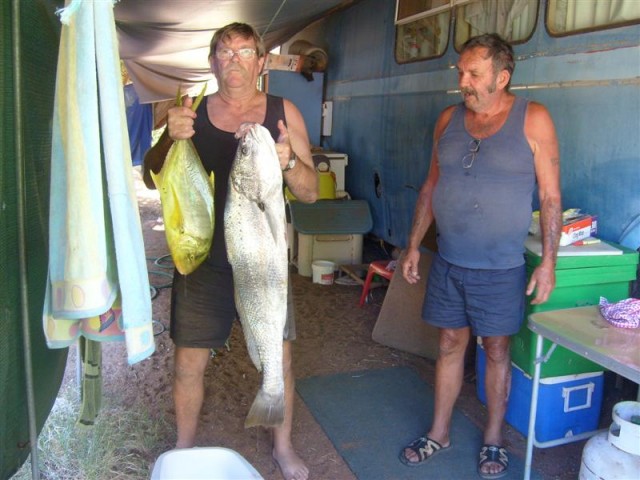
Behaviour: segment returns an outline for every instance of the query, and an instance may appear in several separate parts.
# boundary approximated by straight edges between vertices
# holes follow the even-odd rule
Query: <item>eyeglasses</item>
[[[469,143],[468,147],[469,149],[469,153],[465,155],[462,159],[462,165],[465,170],[471,168],[475,160],[477,154],[479,150],[481,142],[481,139],[472,139]]]
[[[220,60],[230,60],[236,55],[241,59],[247,60],[253,58],[256,53],[256,50],[251,48],[242,48],[238,50],[233,50],[228,48],[224,48],[216,51],[215,56]]]

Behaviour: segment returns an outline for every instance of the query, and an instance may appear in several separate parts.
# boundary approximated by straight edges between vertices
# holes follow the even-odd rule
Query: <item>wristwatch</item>
[[[291,170],[295,167],[297,160],[297,156],[292,151],[292,156],[289,160],[286,166],[282,171],[285,172],[287,172]]]

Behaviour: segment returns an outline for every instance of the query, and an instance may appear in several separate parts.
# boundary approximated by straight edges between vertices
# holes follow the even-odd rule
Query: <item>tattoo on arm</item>
[[[544,252],[545,256],[549,255],[555,265],[562,224],[562,214],[560,202],[550,201],[544,201],[541,207],[542,209],[541,213],[542,231],[544,236],[543,240]]]

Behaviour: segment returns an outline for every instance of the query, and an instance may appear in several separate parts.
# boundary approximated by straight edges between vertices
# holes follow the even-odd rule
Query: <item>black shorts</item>
[[[171,305],[170,335],[176,346],[181,347],[204,348],[219,348],[224,346],[230,334],[233,322],[238,316],[234,299],[234,290],[232,272],[230,268],[221,268],[212,266],[205,261],[193,272],[186,277],[174,271]],[[296,336],[291,284],[289,280],[289,289],[287,311],[287,319],[284,331],[284,340],[295,340]]]

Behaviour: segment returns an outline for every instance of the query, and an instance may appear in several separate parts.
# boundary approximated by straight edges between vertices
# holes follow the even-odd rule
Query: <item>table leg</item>
[[[530,407],[530,415],[528,429],[526,454],[525,463],[524,480],[529,480],[532,466],[533,447],[535,442],[535,428],[538,397],[540,374],[542,358],[543,338],[541,335],[537,334],[534,371],[534,375],[532,383],[532,395]]]

